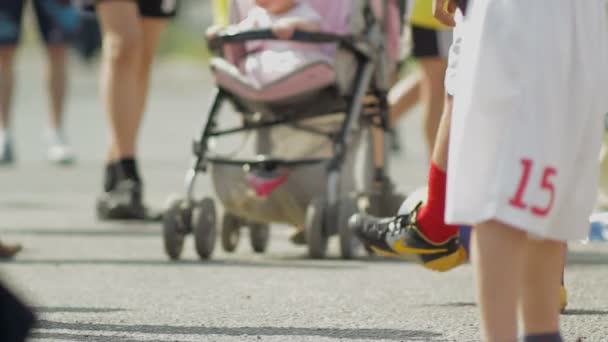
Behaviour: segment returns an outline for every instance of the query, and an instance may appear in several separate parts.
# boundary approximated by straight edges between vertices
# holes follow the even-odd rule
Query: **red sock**
[[[447,177],[446,172],[442,170],[432,161],[429,173],[428,196],[427,203],[418,211],[417,220],[420,229],[431,241],[439,243],[443,242],[458,233],[458,226],[452,225],[447,225],[444,220],[446,189]]]

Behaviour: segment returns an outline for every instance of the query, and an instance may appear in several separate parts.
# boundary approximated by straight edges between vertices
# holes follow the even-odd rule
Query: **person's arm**
[[[455,12],[458,6],[458,0],[433,0],[433,13],[434,17],[444,24],[448,26],[453,27],[456,25],[454,17]],[[416,1],[422,1],[418,0]]]
[[[233,25],[213,25],[209,27],[206,31],[206,35],[207,39],[212,39],[221,33],[226,31],[233,30],[244,31],[252,29],[256,27],[256,22],[253,16],[249,16],[241,22],[237,24]]]
[[[286,18],[277,21],[272,28],[273,32],[278,38],[283,39],[290,39],[293,35],[296,30],[303,31],[313,32],[321,30],[321,26],[319,22],[307,19],[301,18]]]

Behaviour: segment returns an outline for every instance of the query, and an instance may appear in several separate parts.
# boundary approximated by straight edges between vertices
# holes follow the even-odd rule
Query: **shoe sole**
[[[133,207],[122,205],[109,206],[108,204],[100,201],[97,205],[97,215],[99,219],[103,221],[122,220],[152,221],[156,221],[159,219],[155,217],[150,217],[146,211],[142,209],[134,209]]]
[[[428,269],[439,272],[445,272],[463,264],[467,259],[467,255],[466,250],[461,245],[457,250],[457,251],[448,255],[429,261],[425,262],[421,262],[422,266]]]

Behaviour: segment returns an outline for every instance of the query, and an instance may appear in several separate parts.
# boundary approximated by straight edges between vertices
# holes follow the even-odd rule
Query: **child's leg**
[[[382,251],[392,255],[416,255],[424,266],[430,269],[441,271],[446,271],[459,265],[466,260],[466,253],[463,247],[458,243],[458,226],[445,224],[444,216],[447,176],[446,171],[448,156],[448,147],[452,102],[452,97],[448,96],[446,100],[445,111],[441,119],[432,158],[429,174],[427,200],[423,206],[413,212],[416,221],[412,223],[409,219],[402,236],[398,234],[386,234],[395,223],[398,227],[403,224],[403,215],[410,216],[410,212],[385,220],[364,215],[354,215],[349,224],[366,246],[377,251]],[[398,244],[404,248],[397,249],[393,243],[403,237]],[[409,233],[405,233],[409,228]]]
[[[457,226],[446,225],[444,218],[445,203],[447,176],[446,172],[448,160],[449,135],[451,114],[453,103],[453,97],[448,95],[445,100],[444,112],[441,118],[432,155],[431,166],[429,172],[427,202],[420,210],[417,216],[417,221],[420,231],[430,240],[437,243],[444,242],[457,234],[458,230]]]
[[[440,121],[433,151],[431,157],[433,163],[439,168],[444,171],[447,170],[449,143],[449,135],[451,115],[453,106],[453,96],[446,94],[444,102],[444,110]]]
[[[562,277],[564,256],[564,243],[551,240],[539,240],[529,239],[525,250],[526,260],[523,272],[522,290],[520,299],[521,310],[524,326],[525,335],[534,335],[559,332],[559,303],[556,299],[560,293],[560,281]]]
[[[481,323],[482,333],[481,340],[489,342],[500,341],[517,341],[517,304],[524,266],[527,236],[525,232],[521,231],[497,221],[488,221],[475,226],[473,233],[472,255],[476,276],[479,306],[481,313]],[[554,281],[554,286],[559,285],[559,281]],[[557,293],[552,299],[554,303]],[[555,307],[555,313],[559,312]]]

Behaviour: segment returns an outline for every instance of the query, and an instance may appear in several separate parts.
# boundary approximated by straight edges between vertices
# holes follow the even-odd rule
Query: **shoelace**
[[[419,210],[422,206],[423,202],[419,202],[416,206],[409,214],[399,215],[395,217],[390,219],[390,221],[379,222],[378,225],[387,225],[386,234],[390,236],[394,236],[403,234],[407,229],[416,224],[415,219]],[[376,229],[376,231],[380,236],[382,233],[382,229]]]

